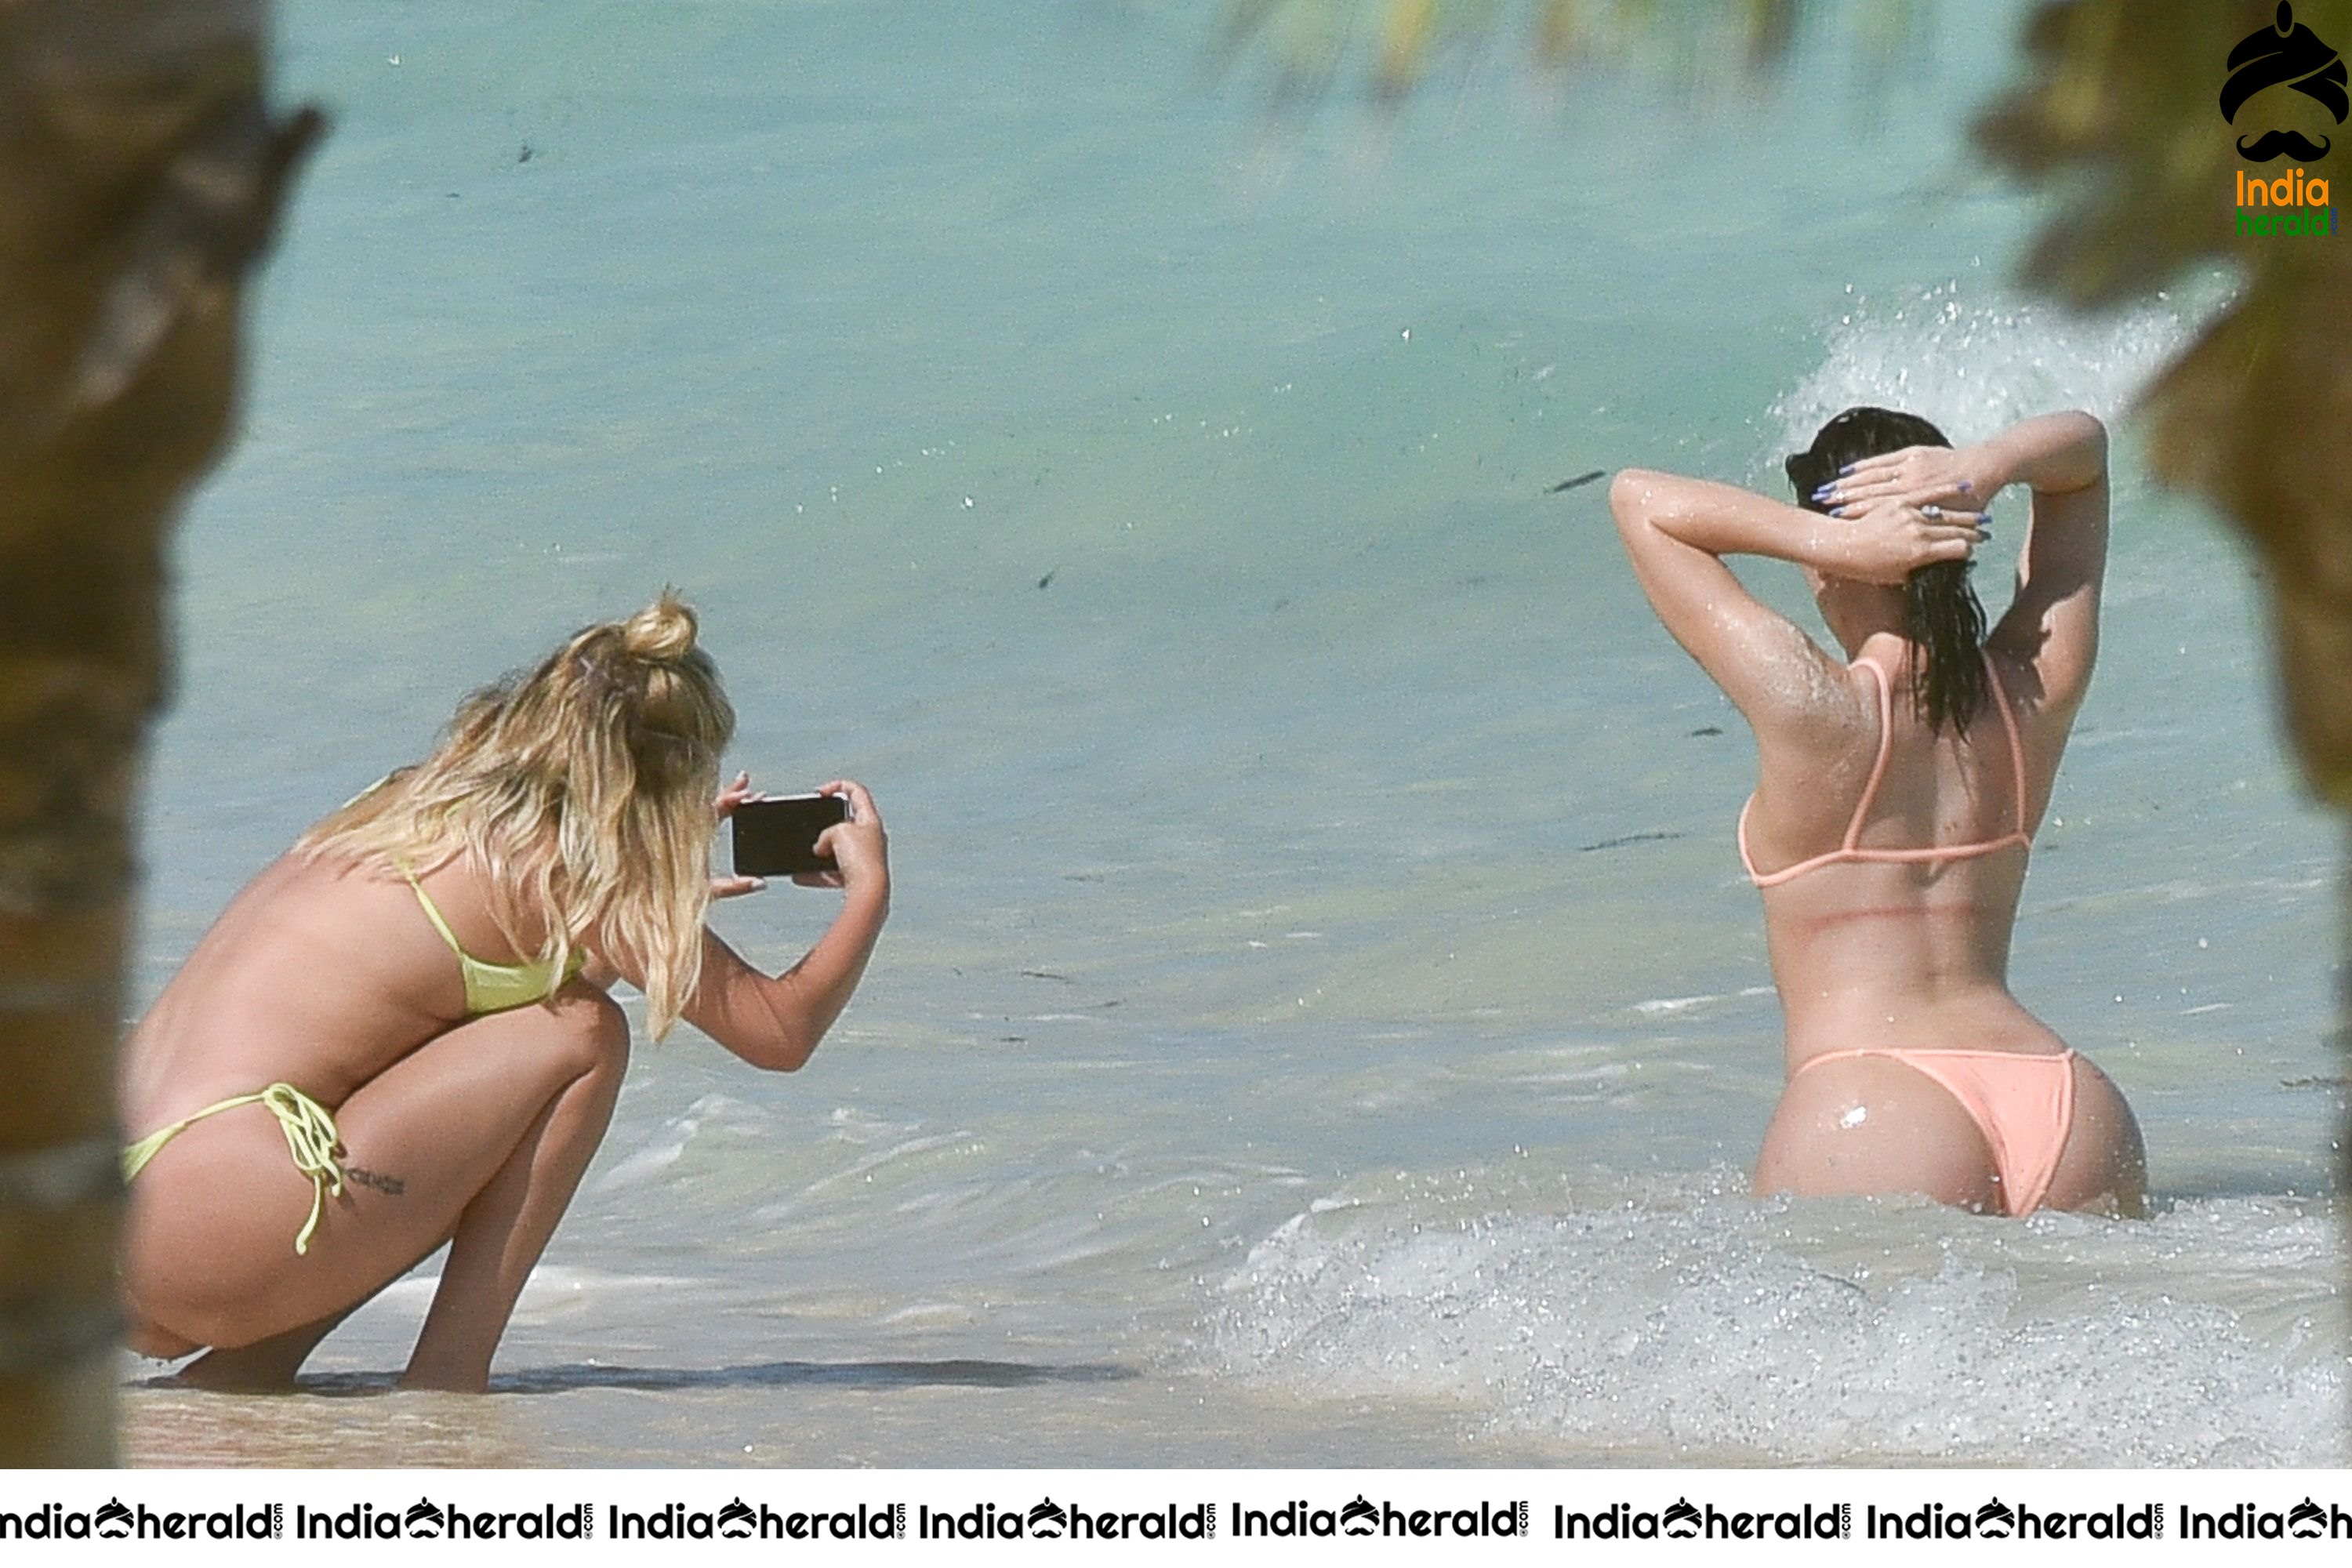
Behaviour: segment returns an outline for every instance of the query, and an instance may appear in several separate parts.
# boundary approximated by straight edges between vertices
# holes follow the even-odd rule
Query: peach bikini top
[[[1857,843],[1880,786],[1890,756],[1892,731],[1891,684],[1886,672],[1868,658],[1854,661],[1870,670],[1877,683],[1881,732],[1874,763],[1840,847],[1771,873],[1759,872],[1748,846],[1747,821],[1755,798],[1752,794],[1739,814],[1738,836],[1741,858],[1754,884],[1761,889],[1780,885],[1826,866],[1846,863],[1939,862],[1985,856],[2012,846],[2031,847],[2032,837],[2028,827],[2025,766],[2015,718],[2001,682],[1989,655],[1984,655],[1988,679],[2011,746],[2014,795],[2015,826],[2006,835],[1979,842],[1907,848],[1868,848]]]

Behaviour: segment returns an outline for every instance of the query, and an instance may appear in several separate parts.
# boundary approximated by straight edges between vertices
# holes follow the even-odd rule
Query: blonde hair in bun
[[[654,661],[676,661],[694,650],[699,625],[694,612],[677,595],[674,589],[666,589],[655,602],[621,623],[621,641],[624,650],[633,657]]]
[[[698,984],[709,891],[709,851],[720,757],[733,732],[734,716],[711,660],[698,646],[698,619],[673,590],[627,618],[584,627],[534,668],[512,673],[463,700],[436,751],[319,823],[297,844],[298,852],[344,857],[390,874],[404,865],[420,873],[464,855],[485,872],[490,886],[490,913],[516,950],[562,969],[576,950],[592,945],[643,981],[652,1036],[666,1035]]]

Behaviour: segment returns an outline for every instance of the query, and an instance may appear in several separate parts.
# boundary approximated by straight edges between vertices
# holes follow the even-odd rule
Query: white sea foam
[[[518,1321],[542,1321],[550,1315],[604,1307],[615,1297],[688,1290],[709,1290],[709,1281],[673,1276],[614,1273],[590,1268],[541,1263],[529,1275],[518,1305]],[[442,1280],[438,1273],[415,1273],[394,1282],[370,1299],[364,1310],[369,1326],[380,1333],[400,1338],[412,1337],[421,1323]]]
[[[1539,1215],[1430,1200],[1298,1215],[1269,1234],[1230,1282],[1209,1352],[1218,1369],[1316,1398],[1435,1397],[1462,1401],[1470,1425],[1544,1434],[1572,1447],[1659,1462],[1934,1462],[2063,1465],[2343,1465],[2348,1453],[2339,1419],[2347,1368],[2345,1314],[2331,1288],[2343,1257],[2333,1219],[2277,1201],[2210,1200],[2140,1223],[2048,1216],[2023,1226],[1967,1220],[1921,1202],[1815,1205],[1752,1202],[1723,1183],[1589,1194],[1561,1212]]]
[[[706,1125],[716,1121],[757,1121],[761,1118],[757,1109],[725,1095],[710,1094],[698,1098],[685,1112],[668,1121],[656,1133],[598,1174],[590,1190],[602,1193],[641,1184],[676,1164]]]
[[[1822,363],[1774,404],[1767,419],[1768,463],[1808,446],[1821,423],[1845,407],[1868,404],[1916,412],[1937,424],[1957,443],[1981,438],[2024,416],[2063,407],[2082,407],[2111,422],[2122,418],[2165,365],[2192,340],[2199,321],[2223,298],[2218,280],[2111,314],[2084,317],[1993,286],[1977,275],[1889,298],[1854,296],[1826,329]]]

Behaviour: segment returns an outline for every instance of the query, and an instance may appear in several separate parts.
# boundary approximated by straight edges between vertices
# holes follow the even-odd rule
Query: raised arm
[[[2039,677],[2043,708],[2071,713],[2086,691],[2097,652],[2098,619],[2110,531],[2106,432],[2098,420],[2086,413],[2072,412],[2026,423],[1994,439],[2005,450],[2013,481],[2026,484],[2032,492],[2029,528],[2018,557],[2016,595],[1990,639],[1996,648],[2032,666]]]
[[[2003,488],[2021,483],[2032,491],[2030,523],[2019,554],[2015,596],[1989,640],[1991,647],[2033,670],[2039,684],[2034,703],[2044,710],[2071,714],[2086,690],[2096,653],[2099,600],[2107,551],[2108,521],[2106,433],[2098,420],[2085,412],[2071,411],[2028,419],[1983,442],[1954,450],[1917,447],[1864,461],[1838,484],[1838,499],[1852,505],[1940,503],[1983,507]]]
[[[1822,711],[1814,698],[1839,665],[1794,623],[1753,598],[1720,559],[1735,552],[1773,557],[1858,581],[1899,584],[1912,570],[1934,561],[1964,558],[1978,534],[1973,515],[1958,511],[1932,519],[1911,506],[1893,503],[1868,508],[1853,519],[1829,517],[1725,484],[1638,469],[1621,471],[1611,488],[1611,506],[1634,573],[1664,625],[1760,731],[1802,721]]]
[[[835,861],[839,870],[795,880],[843,889],[843,906],[819,942],[791,969],[772,977],[751,966],[715,934],[706,931],[701,980],[684,1012],[686,1019],[747,1062],[768,1070],[793,1071],[805,1063],[845,1006],[863,975],[888,912],[890,888],[885,827],[869,793],[856,782],[837,781],[824,786],[824,792],[846,795],[851,817],[821,835],[817,847]]]

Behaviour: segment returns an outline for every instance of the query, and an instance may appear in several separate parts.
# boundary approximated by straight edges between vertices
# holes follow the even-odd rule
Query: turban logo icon
[[[2266,89],[2283,85],[2324,105],[2340,126],[2352,111],[2352,100],[2347,100],[2347,66],[2334,47],[2319,38],[2309,26],[2294,22],[2291,5],[2281,0],[2274,26],[2260,28],[2239,42],[2227,59],[2230,73],[2219,98],[2223,118],[2234,125],[2241,107]],[[2237,140],[2238,152],[2249,162],[2263,163],[2285,154],[2305,163],[2325,157],[2333,143],[2328,140],[2314,141],[2293,129],[2271,129],[2249,142],[2243,135]]]

